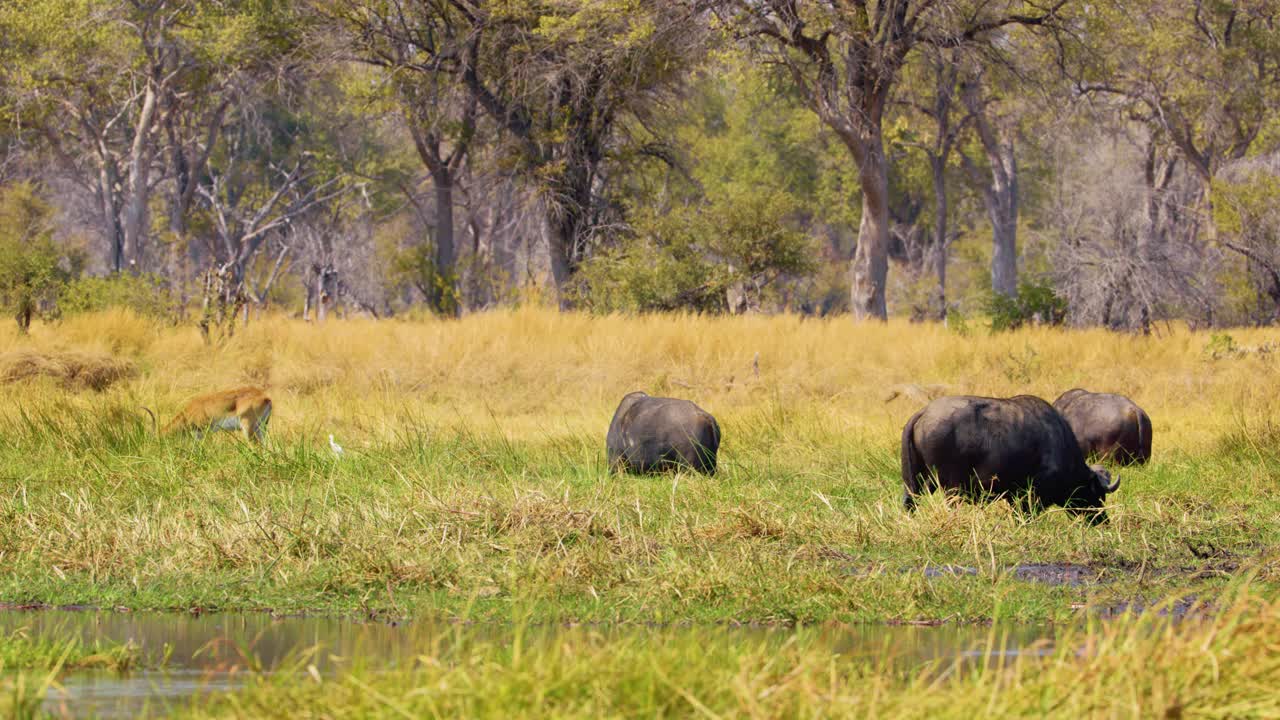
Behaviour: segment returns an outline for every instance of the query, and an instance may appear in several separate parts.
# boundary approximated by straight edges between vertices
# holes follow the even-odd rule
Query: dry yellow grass
[[[692,398],[728,421],[726,440],[733,441],[732,418],[764,408],[803,413],[830,429],[892,444],[906,418],[933,393],[946,392],[1004,396],[1029,392],[1049,399],[1074,386],[1127,393],[1148,410],[1154,420],[1157,450],[1201,451],[1240,425],[1274,418],[1280,354],[1252,351],[1280,338],[1275,330],[1231,330],[1234,341],[1243,351],[1212,358],[1210,334],[1172,327],[1152,337],[1039,327],[992,336],[981,330],[963,336],[938,325],[856,324],[846,318],[651,316],[592,316],[528,308],[473,315],[460,321],[332,321],[319,326],[277,316],[252,323],[222,347],[206,348],[194,327],[166,328],[120,310],[37,327],[27,339],[6,328],[0,339],[0,353],[52,356],[74,352],[138,365],[141,377],[115,386],[105,395],[62,399],[81,406],[111,402],[144,404],[170,413],[190,394],[250,382],[270,385],[278,406],[272,430],[285,436],[331,431],[355,440],[382,437],[423,422],[492,427],[495,420],[509,437],[531,439],[546,431],[601,433],[617,398],[633,389]],[[25,393],[10,393],[0,406],[42,401]]]
[[[137,372],[132,362],[111,355],[79,352],[42,352],[28,348],[22,348],[0,355],[0,382],[16,383],[51,379],[69,390],[86,389],[100,391],[121,380],[132,376]]]

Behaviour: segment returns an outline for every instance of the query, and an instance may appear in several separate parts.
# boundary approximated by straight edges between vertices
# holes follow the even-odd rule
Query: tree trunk
[[[16,307],[15,318],[19,329],[19,333],[23,335],[28,335],[35,308],[35,302],[31,297],[24,295],[19,300]]]
[[[992,191],[994,202],[989,203],[988,210],[993,227],[992,286],[994,291],[1009,297],[1014,297],[1017,293],[1017,247],[1016,240],[1017,232],[1018,204],[1016,180],[1010,184],[993,183]],[[1008,156],[1012,159],[1012,145]]]
[[[1154,140],[1149,140],[1143,168],[1146,203],[1146,226],[1138,237],[1138,249],[1143,259],[1149,259],[1149,253],[1160,248],[1167,240],[1171,229],[1179,227],[1178,209],[1179,201],[1171,194],[1169,189],[1177,174],[1178,166],[1178,155],[1160,157],[1160,152]],[[1191,217],[1200,218],[1201,214],[1193,212]]]
[[[572,271],[571,264],[571,254],[576,232],[575,223],[565,215],[555,216],[555,209],[547,209],[544,222],[545,232],[547,237],[550,271],[557,303],[560,309],[564,310],[569,308],[568,285]]]
[[[945,320],[947,312],[946,286],[947,242],[949,204],[945,181],[946,157],[930,154],[930,161],[935,204],[935,219],[930,257],[926,265],[933,270],[937,278],[937,293],[935,297],[935,317],[939,320]]]
[[[1010,297],[1017,295],[1017,250],[1016,241],[1019,200],[1018,178],[1013,131],[1011,127],[995,128],[989,117],[979,80],[963,83],[961,95],[974,121],[974,126],[990,167],[990,177],[985,179],[964,152],[960,153],[972,180],[980,187],[993,231],[992,286],[994,292]]]
[[[261,310],[264,309],[269,301],[268,297],[275,283],[280,276],[280,272],[284,264],[285,259],[291,251],[290,246],[283,247],[274,264],[271,271],[262,288],[255,299]]]
[[[433,173],[433,182],[435,191],[436,243],[434,261],[436,278],[430,302],[435,311],[443,314],[457,315],[458,307],[456,291],[456,262],[453,193],[453,181],[449,172]]]
[[[591,216],[594,178],[598,176],[594,170],[596,159],[569,158],[563,161],[568,165],[564,175],[553,185],[558,202],[544,204],[544,211],[547,215],[548,243],[550,253],[550,267],[560,309],[564,310],[570,307],[570,298],[568,292],[569,281],[576,272],[586,253],[585,241],[591,228]]]
[[[115,174],[112,170],[111,161],[104,148],[100,151],[99,166],[98,190],[104,226],[108,233],[108,240],[110,248],[109,266],[113,272],[118,273],[124,268],[124,238],[119,217],[117,197],[115,193]]]
[[[150,172],[154,145],[149,138],[156,107],[156,92],[149,84],[145,91],[143,104],[137,124],[130,153],[129,172],[129,195],[123,219],[123,256],[131,272],[138,272],[142,238],[147,229],[147,214],[150,191]]]
[[[170,196],[169,229],[176,238],[185,238],[188,226],[188,214],[195,199],[199,184],[213,149],[217,144],[226,112],[231,105],[231,99],[224,99],[211,115],[205,130],[206,134],[203,148],[196,146],[194,157],[188,157],[184,142],[175,125],[174,117],[176,109],[171,107],[161,113],[169,139],[171,156],[170,171],[173,177],[173,188]],[[175,103],[174,96],[171,92],[167,94],[170,103]]]
[[[316,275],[316,286],[315,290],[316,304],[316,321],[318,325],[322,323],[326,320],[328,299],[326,292],[326,286],[327,270],[324,268],[320,268]]]
[[[191,169],[174,125],[173,112],[167,112],[164,118],[164,126],[168,135],[169,149],[169,172],[172,177],[173,188],[169,196],[168,229],[175,238],[184,238],[186,234],[189,203],[185,202],[189,189],[195,189],[196,181],[191,175]]]
[[[409,113],[409,125],[413,141],[419,157],[431,176],[435,194],[435,252],[433,258],[433,275],[426,300],[434,312],[456,316],[459,310],[457,286],[456,251],[453,195],[458,169],[466,153],[467,141],[463,140],[447,157],[441,153],[441,138],[433,132],[423,130],[414,114]]]
[[[856,320],[887,320],[886,287],[888,269],[889,219],[887,163],[884,154],[882,138],[878,129],[863,140],[862,152],[855,152],[855,157],[859,159],[859,174],[862,190],[862,214],[856,250],[851,269],[851,309]]]
[[[1017,226],[1019,210],[1017,172],[1013,141],[1009,140],[987,148],[987,156],[991,166],[989,177],[984,177],[980,169],[961,151],[961,158],[973,182],[981,192],[993,233],[993,247],[991,277],[993,292],[1012,298],[1017,295]]]

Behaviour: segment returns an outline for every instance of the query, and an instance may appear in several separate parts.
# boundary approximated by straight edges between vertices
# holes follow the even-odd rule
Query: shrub
[[[1048,283],[1037,281],[1020,282],[1016,296],[1010,297],[992,291],[987,297],[984,309],[990,317],[992,331],[1014,330],[1027,323],[1037,324],[1060,325],[1064,322],[1068,308],[1066,301],[1058,295]]]
[[[13,313],[21,332],[26,333],[34,316],[39,313],[53,314],[57,312],[59,293],[69,281],[78,276],[84,264],[83,252],[59,246],[52,238],[52,208],[38,196],[35,186],[29,183],[15,183],[0,188],[0,304]]]
[[[166,281],[161,276],[149,274],[139,275],[117,274],[104,277],[81,277],[72,281],[62,290],[58,301],[60,310],[65,314],[78,314],[101,311],[110,308],[128,308],[141,316],[175,320],[179,313],[180,305]]]
[[[460,306],[458,290],[458,276],[456,270],[447,275],[439,272],[434,257],[434,248],[428,245],[417,244],[404,248],[393,249],[387,252],[388,274],[393,286],[397,288],[414,287],[425,299],[434,312],[449,315],[456,315]]]

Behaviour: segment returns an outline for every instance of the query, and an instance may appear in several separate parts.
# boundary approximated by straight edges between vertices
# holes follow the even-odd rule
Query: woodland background
[[[1263,0],[1038,0],[0,0],[0,298],[20,324],[116,305],[200,326],[211,339],[270,309],[321,322],[333,312],[381,317],[425,312],[452,315],[535,300],[592,312],[640,311],[849,313],[860,320],[896,316],[1007,328],[1033,321],[1150,332],[1173,320],[1199,327],[1276,323],[1280,307],[1280,3]]]

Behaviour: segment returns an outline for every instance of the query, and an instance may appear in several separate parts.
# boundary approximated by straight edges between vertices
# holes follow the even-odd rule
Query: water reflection
[[[143,669],[163,664],[162,670],[141,669],[122,676],[114,673],[77,673],[64,676],[45,702],[45,709],[61,717],[135,717],[188,706],[211,693],[234,689],[245,681],[249,670],[271,671],[295,665],[305,653],[318,672],[331,676],[354,664],[372,671],[410,666],[423,654],[440,655],[466,642],[508,643],[514,630],[507,624],[463,626],[419,621],[400,625],[323,617],[273,617],[267,614],[213,614],[200,616],[168,614],[44,611],[0,611],[0,634],[23,628],[32,636],[64,639],[78,637],[85,642],[132,643],[141,650]],[[1003,657],[1029,651],[1038,654],[1047,648],[1053,631],[1043,627],[924,626],[853,625],[813,628],[800,631],[852,661],[891,663],[909,669],[931,661],[959,658]],[[545,626],[527,629],[522,640],[527,646],[543,642],[569,643],[608,638],[640,638],[648,643],[696,632],[704,642],[784,642],[797,631],[783,628],[737,627]]]
[[[175,670],[161,671],[135,671],[124,675],[98,672],[78,673],[64,677],[46,696],[43,710],[57,718],[139,718],[164,716],[180,708],[190,708],[197,705],[211,694],[236,690],[247,681],[244,675],[203,670]]]

